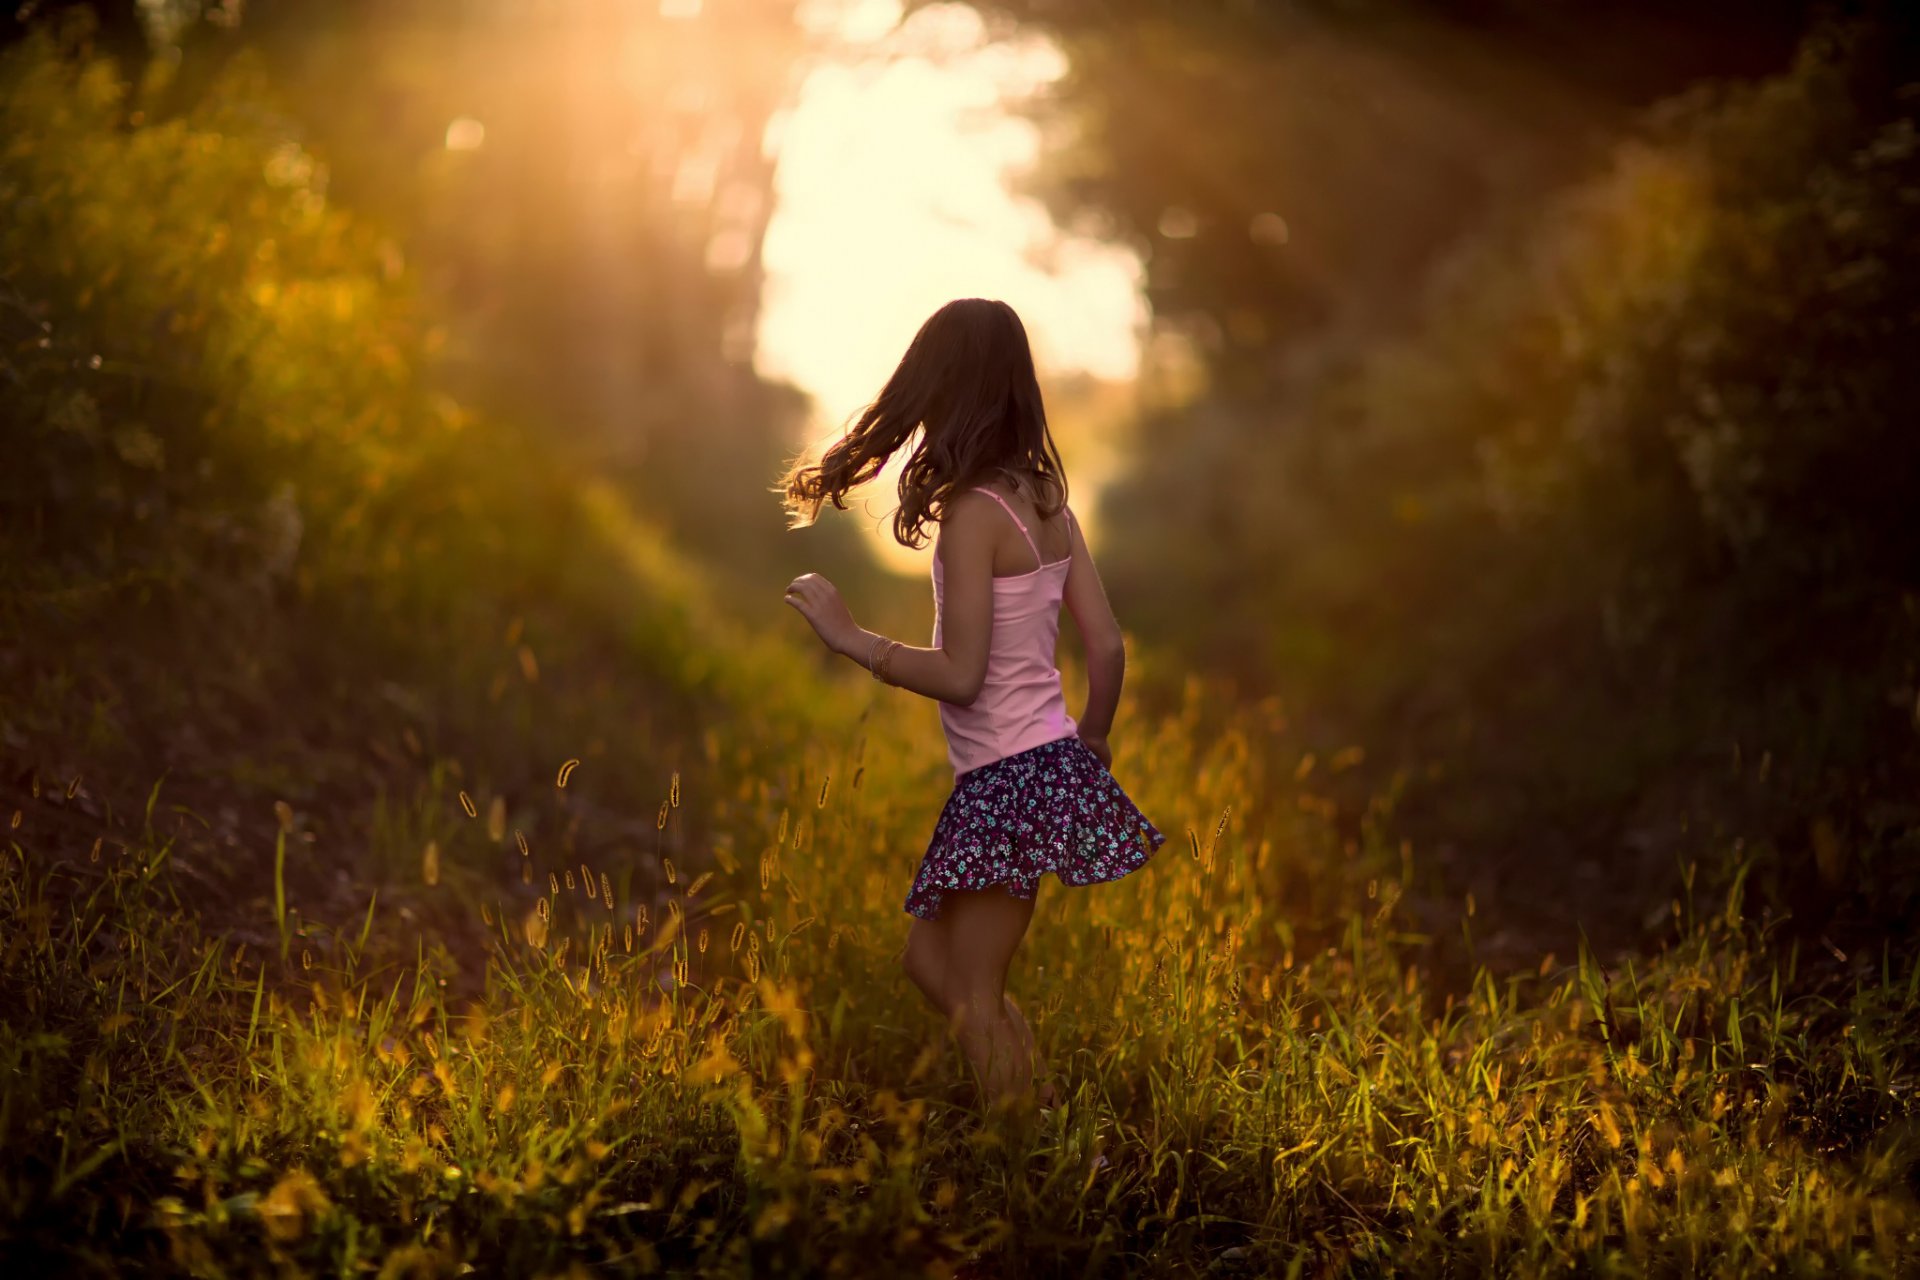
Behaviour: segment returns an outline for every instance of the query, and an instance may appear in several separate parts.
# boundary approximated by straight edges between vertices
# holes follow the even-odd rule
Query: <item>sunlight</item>
[[[791,381],[814,397],[814,432],[830,433],[872,399],[926,315],[956,296],[998,297],[1014,305],[1026,323],[1053,407],[1055,379],[1077,373],[1119,382],[1135,376],[1146,315],[1141,261],[1127,248],[1062,232],[1037,199],[1019,194],[1014,186],[1039,158],[1039,130],[1014,112],[1020,99],[1042,91],[1066,71],[1064,56],[1046,40],[993,41],[976,11],[960,4],[935,5],[901,22],[896,3],[860,1],[809,8],[802,21],[831,22],[838,49],[806,76],[790,105],[769,130],[769,148],[777,148],[776,203],[764,244],[765,277],[756,364],[763,374]],[[884,527],[893,505],[891,469],[860,504],[885,564],[923,572],[928,553],[897,547]]]

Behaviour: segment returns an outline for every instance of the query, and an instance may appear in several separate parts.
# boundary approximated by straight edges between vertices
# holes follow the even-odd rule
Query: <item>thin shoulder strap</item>
[[[1009,503],[996,492],[989,488],[981,487],[974,491],[985,493],[1005,509],[1033,551],[1036,563],[1044,565],[1045,561],[1027,528]]]

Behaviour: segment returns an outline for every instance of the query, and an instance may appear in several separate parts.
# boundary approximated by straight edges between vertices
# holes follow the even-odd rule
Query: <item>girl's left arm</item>
[[[886,669],[890,682],[938,701],[966,707],[976,699],[985,678],[992,623],[992,527],[974,501],[964,497],[955,503],[939,534],[935,553],[941,557],[943,577],[942,645],[934,649],[901,644],[892,653]],[[827,647],[865,667],[886,651],[886,638],[858,626],[833,585],[817,574],[807,574],[793,580],[784,599],[804,615]]]

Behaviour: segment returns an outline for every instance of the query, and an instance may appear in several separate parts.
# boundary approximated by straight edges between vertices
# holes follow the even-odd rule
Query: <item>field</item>
[[[900,737],[919,726],[895,693],[837,736],[752,773],[722,727],[659,785],[659,810],[621,847],[582,855],[567,838],[569,815],[595,792],[592,763],[506,790],[448,780],[370,819],[396,874],[350,914],[314,914],[286,892],[285,862],[314,848],[302,819],[286,807],[237,920],[216,928],[185,871],[209,850],[205,821],[154,785],[145,810],[90,824],[64,779],[34,776],[11,829],[4,875],[6,1218],[10,1253],[41,1268],[112,1275],[134,1260],[200,1274],[375,1271],[379,1274],[766,1273],[983,1275],[1661,1272],[1738,1275],[1774,1268],[1896,1276],[1915,1261],[1913,1061],[1920,969],[1776,946],[1732,892],[1676,901],[1670,945],[1642,958],[1544,957],[1536,972],[1476,972],[1457,990],[1442,984],[1404,907],[1413,855],[1369,839],[1342,843],[1259,755],[1251,728],[1198,743],[1191,720],[1135,724],[1115,767],[1181,834],[1127,881],[1086,891],[1047,886],[1013,986],[1069,1096],[1057,1109],[980,1111],[954,1048],[898,969],[902,887],[939,788]],[[658,867],[665,894],[637,892]],[[849,710],[877,696],[847,686]]]
[[[244,83],[169,124],[122,129],[113,74],[36,39],[8,49],[0,80],[0,314],[9,457],[0,557],[0,1249],[7,1274],[1234,1276],[1810,1273],[1894,1277],[1920,1269],[1920,962],[1905,935],[1862,947],[1760,906],[1754,851],[1733,838],[1671,872],[1677,891],[1639,943],[1597,949],[1437,892],[1424,851],[1396,834],[1393,795],[1341,803],[1362,753],[1305,751],[1277,701],[1231,703],[1164,653],[1139,653],[1115,735],[1115,774],[1171,839],[1143,872],[1091,890],[1047,884],[1011,984],[1066,1095],[1057,1107],[982,1109],[957,1051],[900,970],[904,895],[948,782],[930,706],[824,662],[773,604],[712,586],[691,548],[517,424],[468,413],[432,381],[435,331],[367,228],[321,202]],[[1818,856],[1843,866],[1850,848],[1828,829]]]

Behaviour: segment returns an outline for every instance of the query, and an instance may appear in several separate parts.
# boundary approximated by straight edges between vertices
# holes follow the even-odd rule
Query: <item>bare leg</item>
[[[1006,1015],[1014,1029],[1026,1060],[1031,1063],[1037,1096],[1042,1105],[1053,1105],[1058,1099],[1052,1083],[1040,1079],[1041,1065],[1034,1036],[1023,1014],[1009,993],[1003,996]]]
[[[992,1101],[1010,1098],[1032,1088],[1033,1062],[1025,1038],[1010,1012],[1005,990],[1006,972],[1030,922],[1035,904],[998,888],[949,892],[941,911],[948,923],[948,962],[945,989],[954,1003],[951,1014],[961,1045],[978,1074],[983,1090]]]
[[[931,921],[916,917],[911,923],[901,963],[906,974],[937,1012],[944,1017],[951,1017],[953,1000],[947,989],[951,916]]]
[[[938,920],[916,919],[912,922],[902,959],[903,968],[934,1010],[946,1021],[950,1033],[958,1036],[963,1000],[953,981],[951,955],[953,914],[948,911]],[[1039,1066],[1037,1047],[1030,1027],[1011,995],[1002,991],[1003,1013],[1012,1028],[1024,1060],[1033,1065],[1032,1070],[1037,1073]],[[1050,1083],[1041,1085],[1040,1101],[1049,1106],[1055,1101],[1055,1091]]]

